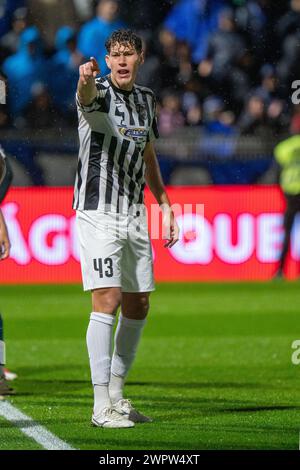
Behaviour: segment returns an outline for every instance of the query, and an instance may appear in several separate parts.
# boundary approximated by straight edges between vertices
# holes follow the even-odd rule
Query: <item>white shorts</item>
[[[153,266],[151,242],[149,237],[146,218],[142,215],[138,216],[120,214],[90,210],[76,211],[77,230],[80,246],[80,254],[83,285],[85,291],[99,288],[120,287],[125,292],[148,292],[154,290]]]

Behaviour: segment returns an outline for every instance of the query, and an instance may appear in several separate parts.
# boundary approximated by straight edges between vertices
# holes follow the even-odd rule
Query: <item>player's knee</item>
[[[145,318],[148,313],[150,304],[149,303],[149,295],[145,295],[140,298],[140,307],[139,309]]]
[[[121,302],[121,292],[117,289],[97,289],[92,292],[93,308],[93,312],[100,312],[115,315]]]
[[[128,306],[127,304],[126,312],[124,312],[127,317],[135,319],[142,319],[146,318],[147,315],[149,310],[149,295],[147,294],[142,294],[136,296]]]
[[[92,309],[97,312],[97,311],[113,315],[115,315],[117,311],[120,304],[120,301],[115,297],[108,297],[108,296],[103,299],[101,299],[101,302],[96,305],[96,309]]]

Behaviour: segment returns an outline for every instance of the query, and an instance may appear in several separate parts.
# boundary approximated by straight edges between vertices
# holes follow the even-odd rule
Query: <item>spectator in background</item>
[[[274,49],[273,32],[270,17],[272,5],[270,0],[255,0],[245,1],[243,2],[239,1],[239,5],[235,12],[235,17],[238,30],[240,32],[244,35],[246,41],[250,48],[254,51],[259,64],[263,63],[267,57],[271,59],[272,53],[272,46]],[[258,39],[259,41],[259,47],[257,47]]]
[[[290,10],[281,17],[277,25],[276,29],[282,53],[278,65],[278,76],[284,90],[287,95],[289,94],[292,81],[299,78],[300,68],[299,62],[300,60],[300,51],[299,47],[300,35],[300,0],[291,0],[290,5]]]
[[[224,110],[224,104],[221,98],[217,96],[211,96],[205,100],[203,106],[204,124],[204,128],[205,132],[209,134],[229,136],[234,134],[235,130],[233,125],[234,121],[234,117],[233,113]]]
[[[251,40],[252,45],[256,43],[258,37],[262,38],[267,19],[263,8],[267,2],[264,0],[249,0],[244,2],[244,4],[240,5],[236,10],[235,16],[237,24],[239,30],[244,32],[248,35]]]
[[[1,59],[4,60],[8,56],[12,54],[16,53],[19,47],[21,33],[26,29],[27,25],[27,8],[19,8],[14,11],[11,26],[11,30],[3,36],[0,40],[1,55]]]
[[[79,21],[76,12],[73,0],[26,0],[28,8],[30,24],[34,24],[38,28],[42,35],[44,47],[45,50],[50,52],[53,47],[56,31],[63,25],[68,25],[74,27],[78,27]]]
[[[108,74],[109,70],[106,64],[105,59],[106,52],[105,43],[106,40],[114,30],[126,27],[123,21],[118,17],[119,9],[119,4],[118,0],[99,0],[96,9],[96,16],[91,20],[85,24],[84,24],[79,33],[78,44],[78,49],[86,59],[93,57],[97,60],[102,75]]]
[[[292,116],[290,126],[290,130],[292,134],[300,134],[300,104],[296,105],[294,105],[292,113]]]
[[[262,137],[266,137],[267,127],[267,123],[265,103],[263,97],[259,94],[254,94],[246,99],[244,110],[242,113],[238,122],[238,126],[240,130],[240,135],[254,135]]]
[[[161,66],[160,69],[160,78],[162,90],[167,88],[176,86],[176,78],[178,74],[179,70],[176,51],[177,51],[177,42],[176,38],[173,33],[165,29],[160,29],[158,37],[159,43],[158,48],[159,58]]]
[[[267,122],[268,126],[270,126],[275,134],[279,134],[286,130],[288,126],[288,112],[286,102],[283,98],[282,93],[279,87],[279,82],[275,67],[270,64],[264,64],[260,70],[261,82],[259,86],[254,90],[254,94],[258,95],[263,99],[265,106]]]
[[[159,72],[159,79],[162,89],[171,88],[183,90],[185,86],[191,79],[193,74],[193,70],[191,60],[190,48],[186,42],[177,40],[173,33],[163,28],[159,33],[159,47],[158,45],[160,67]]]
[[[181,110],[181,103],[179,95],[173,91],[166,91],[163,96],[161,106],[159,110],[158,117],[158,125],[159,133],[163,136],[167,136],[172,134],[179,128],[183,128],[185,121],[184,116]]]
[[[300,67],[300,51],[299,47],[300,39],[300,33],[296,33],[293,35],[287,36],[282,45],[282,55],[278,63],[278,68],[277,66],[279,80],[282,88],[286,96],[290,93],[291,85],[293,81],[299,79]]]
[[[182,107],[185,117],[186,125],[191,126],[198,126],[202,124],[202,108],[200,103],[201,89],[199,86],[199,82],[194,79],[190,79],[187,83],[183,92],[182,97]]]
[[[53,128],[59,129],[65,125],[62,115],[59,111],[53,104],[52,99],[45,85],[41,83],[35,83],[33,86],[31,91],[32,99],[28,106],[24,109],[24,126],[34,131],[45,130]]]
[[[226,5],[226,1],[222,0],[181,0],[175,5],[165,20],[164,25],[165,29],[173,33],[178,40],[187,42],[191,49],[193,62],[198,63],[206,57],[209,38],[211,34],[217,30],[218,24],[218,15],[221,9]]]
[[[200,126],[202,123],[202,109],[200,103],[198,103],[189,107],[187,111],[185,119],[186,119],[186,124],[190,127],[196,126]]]
[[[24,7],[26,2],[24,1],[26,0],[2,0],[1,4],[0,25],[0,37],[7,33],[10,29],[13,13],[17,8]]]
[[[290,119],[288,113],[288,108],[287,104],[285,100],[281,99],[274,98],[267,107],[266,114],[267,112],[267,121],[268,127],[272,132],[274,137],[278,136],[285,132],[288,128]]]
[[[36,82],[46,83],[47,79],[47,64],[43,53],[40,34],[37,28],[33,26],[25,29],[21,35],[19,49],[17,53],[7,58],[3,65],[3,70],[9,82],[9,89],[8,100],[10,113],[14,119],[21,114],[30,101],[32,85]]]
[[[237,31],[234,16],[234,11],[230,8],[224,8],[219,15],[219,26],[217,31],[211,37],[208,44],[207,54],[203,60],[198,64],[198,72],[201,78],[205,78],[212,79],[216,88],[221,92],[224,97],[229,96],[230,100],[237,103],[241,103],[249,89],[248,79],[246,73],[242,70],[241,65],[244,58],[248,51],[244,39]]]
[[[130,24],[135,29],[142,33],[149,32],[153,33],[158,25],[162,23],[167,13],[174,4],[174,0],[165,0],[161,1],[153,0],[128,0],[120,2],[120,6],[122,18],[124,18],[126,23]]]
[[[150,46],[150,37],[148,36],[143,38],[144,63],[139,67],[136,80],[138,84],[142,86],[149,87],[153,90],[156,95],[158,95],[162,87],[161,78],[161,64],[159,58],[156,54],[152,53]]]
[[[82,54],[78,51],[76,33],[74,29],[68,26],[62,26],[57,32],[55,42],[57,52],[51,57],[49,64],[49,90],[54,104],[57,108],[70,124],[74,124],[74,119],[77,119],[74,96],[75,96],[78,79],[79,78],[78,73],[79,67],[82,62],[83,58]]]
[[[256,88],[256,92],[263,97],[266,104],[270,104],[273,99],[280,97],[279,87],[279,83],[278,78],[275,67],[271,64],[266,63],[261,67],[260,71],[260,75],[261,81],[259,87]]]
[[[300,32],[300,0],[290,0],[290,7],[289,11],[284,14],[279,20],[277,26],[277,33],[280,40],[283,41],[287,36],[295,34]]]
[[[211,176],[214,183],[221,184],[235,184],[241,181],[237,181],[236,176],[240,177],[240,168],[236,164],[232,158],[236,143],[235,138],[236,132],[234,126],[234,117],[233,113],[226,111],[223,99],[219,96],[215,95],[205,99],[203,105],[203,131],[199,144],[199,152],[205,161],[205,165]]]
[[[192,78],[193,71],[192,67],[190,51],[188,44],[184,41],[179,41],[178,40],[176,53],[178,62],[178,69],[179,67],[177,79],[179,83],[179,84],[184,85]]]

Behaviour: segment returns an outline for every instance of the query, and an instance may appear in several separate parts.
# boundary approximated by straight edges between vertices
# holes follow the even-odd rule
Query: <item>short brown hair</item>
[[[111,35],[107,40],[105,44],[106,49],[108,53],[110,53],[111,47],[117,43],[124,45],[129,45],[135,48],[136,52],[140,54],[142,51],[142,39],[131,30],[127,29],[120,29],[115,31],[111,34]]]

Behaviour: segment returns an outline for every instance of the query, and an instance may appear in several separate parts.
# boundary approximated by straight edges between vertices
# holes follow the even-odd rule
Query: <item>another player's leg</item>
[[[286,196],[286,201],[287,205],[286,210],[284,216],[284,224],[283,222],[284,230],[284,237],[282,249],[280,257],[278,270],[276,275],[278,278],[283,276],[283,271],[287,254],[288,252],[290,242],[290,238],[294,220],[298,209],[295,203],[295,196]]]
[[[121,311],[115,335],[115,342],[111,368],[111,374],[109,388],[109,392],[112,403],[115,409],[134,422],[147,422],[152,420],[139,412],[132,406],[130,400],[124,399],[123,392],[126,377],[135,358],[138,346],[145,323],[147,314],[149,309],[149,292],[141,293],[129,293],[123,292],[122,296]]]
[[[101,288],[92,291],[92,301],[93,307],[87,332],[87,343],[91,372],[91,376],[94,389],[94,406],[92,420],[92,424],[101,427],[120,428],[131,427],[135,424],[128,419],[128,416],[124,416],[116,411],[113,407],[110,399],[108,387],[110,378],[112,342],[112,333],[116,312],[120,304],[121,298],[121,292],[120,288]]]
[[[5,372],[4,368],[5,362],[5,345],[3,335],[3,323],[1,315],[0,316],[0,396],[2,396],[14,394],[14,390],[8,385],[7,380],[5,376]]]

